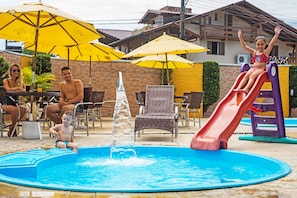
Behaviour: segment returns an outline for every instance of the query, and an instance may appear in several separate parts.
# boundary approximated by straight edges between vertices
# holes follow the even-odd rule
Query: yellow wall
[[[32,61],[32,57],[30,57],[22,56],[21,59],[21,66],[22,68],[28,66],[29,66]]]
[[[175,95],[182,96],[184,92],[199,91],[203,91],[203,84],[202,86],[203,78],[203,64],[201,63],[196,63],[193,68],[181,69],[177,69],[173,70],[172,77],[173,83],[174,81],[175,91]],[[201,106],[200,113],[201,111],[201,116],[203,116],[203,111]]]
[[[182,96],[184,92],[197,91],[203,91],[203,83],[202,85],[203,77],[203,64],[201,63],[196,63],[194,67],[195,68],[183,69],[177,69],[173,70],[172,79],[174,83],[176,89],[175,91],[175,95]],[[289,117],[289,77],[288,79],[289,73],[289,66],[280,66],[279,68],[278,66],[279,72],[279,76],[280,88],[282,100],[283,112],[285,117]],[[271,87],[270,83],[265,83],[262,89],[271,89]],[[202,109],[199,111],[203,112]]]

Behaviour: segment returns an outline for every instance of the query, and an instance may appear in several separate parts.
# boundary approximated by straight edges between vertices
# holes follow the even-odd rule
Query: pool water
[[[58,149],[52,149],[48,151],[42,150],[36,150],[28,153],[28,158],[33,157],[26,161],[22,160],[12,164],[13,155],[1,156],[0,173],[0,180],[6,182],[15,184],[35,187],[52,189],[91,192],[153,192],[176,191],[197,190],[241,186],[265,182],[280,178],[290,173],[291,169],[287,164],[278,160],[257,155],[249,154],[226,150],[210,151],[195,150],[183,147],[141,146],[135,147],[137,157],[127,158],[116,160],[110,158],[110,147],[100,147],[80,148],[78,156],[70,151],[62,151]],[[25,154],[15,153],[20,156]],[[7,157],[7,166],[5,163]]]

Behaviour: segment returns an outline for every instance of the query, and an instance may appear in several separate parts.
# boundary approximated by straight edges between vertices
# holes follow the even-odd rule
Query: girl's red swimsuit
[[[251,61],[252,63],[259,62],[264,62],[268,63],[269,61],[267,56],[263,53],[260,55],[256,55],[256,52]]]

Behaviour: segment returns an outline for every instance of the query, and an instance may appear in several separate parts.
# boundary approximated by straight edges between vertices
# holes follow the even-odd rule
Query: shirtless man
[[[56,147],[61,149],[72,148],[74,152],[78,153],[78,146],[77,144],[73,142],[73,126],[71,126],[72,119],[73,115],[72,111],[67,111],[63,114],[62,119],[62,124],[58,124],[50,128],[49,131],[56,139]]]
[[[73,79],[71,71],[72,70],[68,67],[63,67],[61,70],[63,76],[65,81],[61,82],[59,86],[60,88],[60,99],[58,104],[53,104],[48,106],[46,112],[47,117],[51,120],[56,124],[58,124],[62,123],[61,117],[57,114],[59,112],[61,116],[67,111],[73,111],[75,107],[75,104],[83,101],[84,94],[83,89],[83,83],[78,79]]]

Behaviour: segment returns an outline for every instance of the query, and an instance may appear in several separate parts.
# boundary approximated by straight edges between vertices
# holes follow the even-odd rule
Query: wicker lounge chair
[[[140,136],[140,130],[147,129],[159,129],[168,131],[172,133],[172,141],[175,134],[175,139],[178,135],[178,107],[175,107],[174,102],[174,86],[168,85],[148,85],[146,89],[145,109],[144,113],[137,115],[135,119],[134,139],[136,140],[136,133],[138,130],[138,136]]]

